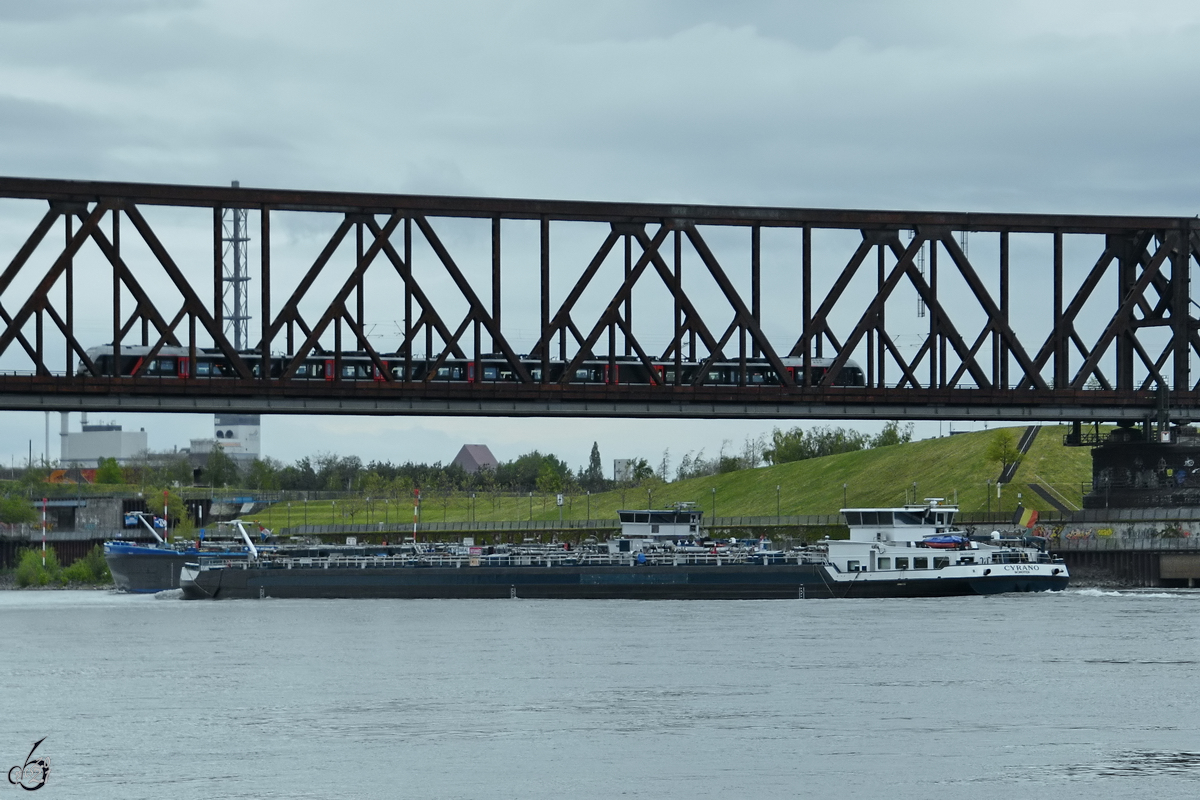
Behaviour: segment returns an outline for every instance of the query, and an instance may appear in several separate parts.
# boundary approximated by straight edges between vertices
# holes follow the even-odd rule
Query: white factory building
[[[81,432],[71,432],[67,431],[68,415],[62,414],[62,430],[60,434],[61,455],[60,467],[95,468],[102,458],[116,458],[119,464],[128,464],[145,454],[148,448],[147,435],[144,428],[137,431],[124,431],[121,426],[113,423],[88,423],[86,412],[82,417]]]
[[[145,429],[127,431],[115,423],[88,423],[86,412],[82,415],[80,432],[69,432],[69,415],[63,412],[60,436],[60,466],[66,468],[72,467],[95,468],[103,458],[114,458],[123,466],[148,456],[163,455],[150,453]],[[259,415],[231,414],[214,415],[213,439],[192,439],[189,447],[182,452],[201,457],[219,447],[227,455],[241,468],[247,466],[255,459],[261,457],[261,428]]]

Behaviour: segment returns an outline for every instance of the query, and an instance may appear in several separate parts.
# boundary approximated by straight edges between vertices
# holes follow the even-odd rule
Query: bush
[[[24,587],[33,586],[45,586],[53,580],[60,583],[65,582],[62,576],[62,568],[52,547],[45,550],[45,565],[43,566],[43,552],[39,549],[29,549],[22,551],[16,571],[16,578],[18,586]]]
[[[93,584],[107,583],[111,582],[111,576],[101,546],[97,545],[84,557],[78,560],[63,570],[62,575],[62,582],[66,582]]]

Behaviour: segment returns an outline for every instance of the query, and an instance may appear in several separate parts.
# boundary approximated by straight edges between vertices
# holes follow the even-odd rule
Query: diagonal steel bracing
[[[1200,386],[1189,362],[1200,353],[1200,305],[1191,293],[1190,272],[1200,261],[1200,232],[1191,217],[980,214],[601,203],[0,179],[0,399],[0,407],[24,407],[26,394],[66,406],[83,402],[208,397],[223,409],[356,409],[361,413],[539,413],[672,414],[702,416],[875,414],[894,409],[896,417],[966,415],[1028,419],[1145,417],[1157,411],[1157,389],[1166,387],[1173,419],[1200,419]],[[240,353],[223,334],[219,219],[226,208],[238,208],[259,219],[257,344]],[[220,379],[150,373],[157,357],[219,360]],[[325,239],[289,236],[297,214],[333,216]],[[716,228],[748,229],[743,249],[714,251],[709,239]],[[299,368],[315,357],[336,363],[327,380],[309,380]],[[195,236],[160,219],[164,206],[194,217]],[[530,222],[537,228],[536,247],[511,238]],[[346,379],[346,362],[365,368],[371,379]],[[434,267],[434,277],[417,279],[413,259]],[[550,284],[570,287],[558,304],[550,302]],[[593,236],[581,259],[575,244]],[[862,381],[848,386],[845,376],[856,370]],[[134,366],[112,355],[136,353]]]

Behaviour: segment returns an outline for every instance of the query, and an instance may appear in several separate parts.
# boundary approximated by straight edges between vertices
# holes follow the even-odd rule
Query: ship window
[[[974,557],[964,557],[959,559],[957,563],[961,565],[962,564],[975,564],[975,561]]]
[[[878,570],[891,570],[891,558],[886,557],[882,557],[878,559]]]
[[[651,533],[659,533],[660,527],[660,526],[656,524],[652,524],[651,527]]]
[[[949,557],[935,557],[933,561],[934,569],[939,569],[949,566]]]
[[[635,515],[635,522],[640,523],[649,523],[649,515],[644,513],[640,513]]]
[[[923,521],[922,515],[910,512],[894,512],[894,518],[895,524],[902,525],[921,525]]]
[[[924,557],[915,557],[913,560],[913,569],[928,569],[928,559]]]
[[[847,570],[851,572],[855,572],[860,571],[860,562],[856,560],[849,560],[847,563]]]
[[[877,524],[877,519],[878,517],[877,512],[861,512],[862,525],[873,525]]]
[[[845,512],[846,521],[848,525],[855,526],[863,524],[861,518],[862,515],[858,512]]]
[[[893,522],[893,517],[892,512],[880,511],[882,512],[877,512],[877,524],[881,526],[888,527],[892,526]]]
[[[895,559],[896,564],[896,568],[900,570],[905,570],[909,568],[909,557],[899,557]]]

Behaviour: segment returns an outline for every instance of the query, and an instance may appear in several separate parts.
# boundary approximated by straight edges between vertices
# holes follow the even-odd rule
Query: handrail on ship
[[[478,567],[494,566],[522,567],[586,566],[590,567],[768,565],[823,563],[823,558],[805,552],[775,553],[757,553],[750,551],[741,553],[705,554],[689,553],[644,553],[646,561],[639,563],[636,554],[605,554],[570,552],[536,555],[468,556],[440,554],[385,556],[306,557],[271,557],[257,561],[233,560],[215,557],[200,557],[199,564],[202,569],[222,568],[247,570],[253,568],[280,569],[363,569],[367,568]]]
[[[577,551],[559,551],[481,555],[468,555],[428,552],[416,554],[366,556],[289,556],[273,555],[257,560],[236,560],[215,556],[201,556],[198,563],[202,569],[299,569],[431,568],[526,567],[626,567],[776,565],[828,564],[837,569],[820,550],[796,550],[785,552],[766,552],[741,550],[715,553],[669,552],[640,552],[646,558],[639,563],[637,553],[601,553]],[[1026,551],[1006,549],[986,554],[980,551],[945,551],[948,557],[971,553],[976,565],[995,565],[1029,563],[1056,563],[1057,559],[1047,553],[1039,553],[1032,557]]]

